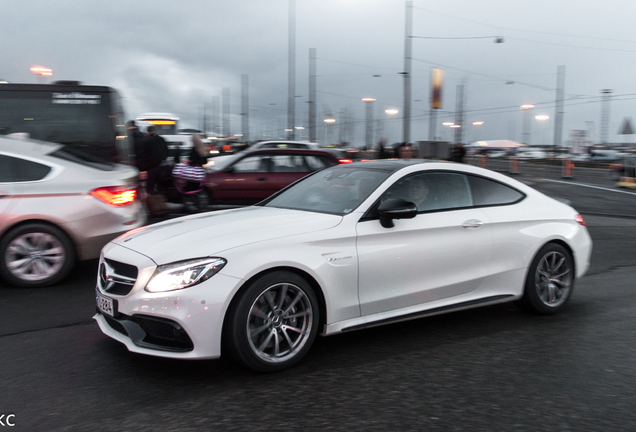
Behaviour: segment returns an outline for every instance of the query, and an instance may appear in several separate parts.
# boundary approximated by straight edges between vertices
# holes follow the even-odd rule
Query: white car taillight
[[[121,187],[105,187],[96,189],[91,192],[91,195],[110,205],[118,207],[127,205],[133,203],[135,199],[137,190],[133,189],[129,189]]]

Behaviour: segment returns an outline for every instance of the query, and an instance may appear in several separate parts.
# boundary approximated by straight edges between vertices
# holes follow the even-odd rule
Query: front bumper
[[[98,284],[98,290],[100,294],[117,300],[117,308],[113,318],[98,313],[93,317],[104,334],[126,345],[129,351],[161,357],[191,359],[207,359],[218,358],[221,354],[221,339],[224,318],[232,297],[242,284],[243,280],[218,273],[207,281],[195,286],[181,290],[162,293],[152,293],[145,291],[145,287],[156,268],[156,264],[149,258],[131,250],[111,243],[104,250],[104,254],[108,259],[133,265],[139,269],[138,278],[129,294],[121,296],[107,292]]]

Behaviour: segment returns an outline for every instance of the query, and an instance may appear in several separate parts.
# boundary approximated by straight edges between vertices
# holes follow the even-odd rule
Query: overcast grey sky
[[[0,0],[1,19],[0,77],[11,82],[38,83],[29,67],[39,64],[53,69],[53,80],[79,80],[86,84],[113,86],[121,93],[128,119],[150,110],[177,113],[184,126],[199,126],[202,107],[221,95],[224,87],[231,88],[231,132],[240,133],[241,74],[249,74],[250,138],[257,139],[286,126],[289,0],[187,0],[180,2],[156,1]],[[412,141],[428,139],[429,70],[434,65],[445,70],[443,105],[438,120],[441,137],[449,140],[451,130],[442,128],[441,123],[454,117],[457,84],[464,83],[466,115],[465,142],[480,139],[522,139],[523,122],[520,104],[535,103],[533,115],[547,114],[551,119],[544,123],[532,119],[532,143],[552,143],[558,65],[566,65],[563,140],[567,140],[572,129],[588,129],[596,140],[600,139],[601,89],[614,90],[610,108],[610,141],[621,142],[627,138],[617,134],[623,119],[636,114],[636,34],[634,30],[636,3],[632,0],[485,0],[480,2],[465,0],[413,0],[413,36],[458,37],[504,36],[505,44],[495,44],[493,39],[412,39],[413,105]],[[364,97],[374,97],[376,118],[385,119],[384,131],[392,143],[402,139],[400,114],[389,119],[383,110],[394,107],[402,112],[405,26],[405,0],[296,0],[296,124],[307,126],[309,48],[317,48],[318,103],[319,125],[329,112],[336,115],[346,109],[354,128],[353,143],[364,143]],[[484,121],[483,126],[472,126],[472,121]]]

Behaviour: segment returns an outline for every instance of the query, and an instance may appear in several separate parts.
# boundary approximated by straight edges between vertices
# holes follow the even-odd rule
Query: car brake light
[[[577,221],[580,225],[585,226],[586,224],[583,217],[579,214],[578,213],[575,217],[576,223]]]
[[[352,163],[353,163],[353,160],[349,159],[339,159],[339,163],[343,164]]]
[[[92,191],[91,195],[108,204],[116,207],[123,206],[130,204],[135,200],[136,194],[136,189],[126,189],[119,187],[104,187]]]

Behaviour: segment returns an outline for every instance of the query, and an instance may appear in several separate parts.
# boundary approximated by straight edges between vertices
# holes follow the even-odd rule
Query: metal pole
[[[223,135],[226,137],[230,135],[230,88],[225,86],[222,90],[223,102]]]
[[[603,95],[602,102],[601,130],[601,144],[608,144],[608,135],[609,119],[610,99],[612,91],[611,89],[604,89],[600,91]]]
[[[241,100],[242,104],[241,115],[241,119],[242,141],[249,141],[249,75],[245,74],[241,75],[242,83],[242,95]]]
[[[554,150],[557,150],[562,144],[563,117],[564,113],[564,94],[565,72],[565,65],[559,65],[557,71],[557,87],[556,100],[554,134],[554,138],[553,142]]]
[[[531,145],[531,121],[530,123],[531,118],[532,108],[526,108],[528,109],[524,109],[523,128],[523,143],[529,146]]]
[[[460,83],[457,87],[456,113],[455,124],[460,127],[455,128],[455,144],[461,144],[463,139],[462,135],[464,112],[463,114],[464,96],[464,85]]]
[[[411,105],[411,46],[412,40],[411,36],[412,30],[412,8],[413,2],[409,0],[406,3],[405,41],[404,71],[402,72],[404,76],[403,126],[403,141],[406,143],[410,142],[410,127]]]
[[[221,126],[220,117],[220,97],[215,95],[212,99],[212,131],[215,136],[220,135]]]
[[[370,102],[366,102],[366,137],[365,141],[366,149],[371,149],[373,145],[373,101],[368,101]]]
[[[316,142],[316,48],[310,48],[309,53],[309,67],[310,71],[309,84],[309,123],[308,121],[309,129],[309,140],[312,142]]]
[[[290,129],[288,135],[291,140],[295,140],[295,4],[295,0],[289,0],[289,19],[288,42],[288,110],[287,129]]]

